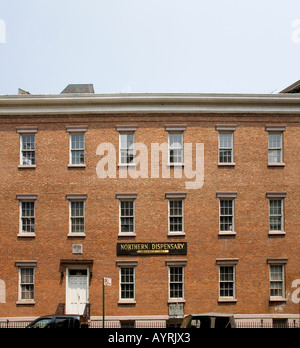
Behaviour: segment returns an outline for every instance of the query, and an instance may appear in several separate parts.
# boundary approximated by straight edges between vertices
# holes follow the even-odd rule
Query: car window
[[[60,317],[56,318],[54,325],[54,328],[63,328],[61,329],[68,328],[72,328],[73,324],[72,326],[73,319],[71,318],[58,318]]]
[[[30,328],[50,328],[51,326],[52,319],[50,318],[45,318],[41,319],[37,321],[32,325],[31,324]]]

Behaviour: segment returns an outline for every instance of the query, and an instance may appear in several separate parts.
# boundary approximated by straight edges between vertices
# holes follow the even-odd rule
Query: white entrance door
[[[84,313],[85,307],[88,302],[88,273],[87,269],[69,269],[68,272],[67,290],[66,309],[66,314],[74,314],[81,315]]]

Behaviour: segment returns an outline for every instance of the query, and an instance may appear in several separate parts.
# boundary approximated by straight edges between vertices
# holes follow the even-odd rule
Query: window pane
[[[121,295],[120,293],[121,299],[134,299],[135,284],[134,283],[134,268],[121,268],[120,286],[121,290]]]
[[[234,297],[234,267],[230,266],[226,267],[220,267],[220,297]]]
[[[171,267],[169,272],[170,272],[169,286],[170,294],[169,293],[170,298],[183,298],[184,295],[183,292],[184,285],[183,280],[183,268],[181,267]]]

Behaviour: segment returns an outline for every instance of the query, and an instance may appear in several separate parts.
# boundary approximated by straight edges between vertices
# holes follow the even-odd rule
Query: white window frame
[[[80,126],[67,126],[66,129],[69,134],[69,161],[68,168],[86,168],[86,153],[85,149],[86,145],[86,140],[85,133],[87,132],[88,128],[88,126],[84,125]],[[82,149],[72,149],[72,136],[75,135],[83,135],[84,143],[84,148]],[[73,164],[72,161],[72,151],[84,151],[84,163],[82,164]]]
[[[135,161],[136,157],[135,142],[135,133],[132,131],[123,131],[119,132],[119,166],[134,166],[136,165]],[[121,137],[125,135],[128,136],[128,135],[132,135],[133,137],[133,148],[128,147],[124,148],[122,148],[122,146]],[[132,162],[128,162],[128,152],[129,150],[133,151],[133,160]],[[127,162],[126,163],[122,163],[122,151],[127,151],[127,155],[126,158]]]
[[[169,131],[168,136],[168,164],[169,166],[184,165],[184,132],[182,131]],[[170,142],[170,137],[175,134],[181,136],[182,142],[181,146],[175,147],[171,147]],[[181,157],[181,161],[177,162],[172,162],[170,161],[171,155],[171,151],[173,150],[180,151],[182,152]]]
[[[23,236],[26,235],[31,236],[35,236],[35,223],[36,219],[35,212],[35,201],[33,200],[20,200],[20,214],[19,235]],[[23,203],[33,203],[34,207],[33,205],[34,216],[32,217],[27,217],[22,215],[23,208],[22,210]],[[34,232],[24,232],[23,229],[23,219],[27,219],[25,218],[33,218],[34,220]]]
[[[239,261],[239,259],[229,258],[231,259],[218,259],[216,260],[216,264],[218,267],[218,278],[219,282],[218,291],[218,302],[237,302],[236,281],[236,267]],[[233,268],[233,282],[232,280],[233,286],[233,296],[221,296],[221,268],[224,267],[229,267]],[[222,282],[224,282],[223,279]]]
[[[120,237],[122,234],[123,236],[128,235],[136,235],[135,232],[135,200],[133,199],[120,199],[119,202],[119,233]],[[125,202],[131,202],[133,205],[133,216],[122,216],[122,203],[124,203]],[[122,218],[132,218],[133,220],[133,231],[123,232],[122,231]]]
[[[276,234],[282,232],[284,232],[284,199],[276,198],[272,198],[274,199],[269,199],[269,233],[272,234]],[[271,215],[271,201],[279,201],[280,203],[281,214],[279,215]],[[275,229],[277,230],[271,229],[271,223],[270,221],[272,216],[280,217],[280,221],[281,229]]]
[[[138,264],[138,262],[136,261],[117,261],[116,264],[118,268],[119,266],[119,299],[118,304],[124,305],[128,304],[129,305],[135,304],[136,302],[136,268]],[[122,292],[122,288],[121,275],[122,269],[133,269],[133,273],[134,283],[133,282],[134,287],[133,292],[134,290],[134,298],[123,299],[121,296]]]
[[[20,159],[19,163],[18,168],[25,169],[35,169],[36,167],[36,134],[38,130],[38,127],[17,127],[16,131],[20,136]],[[28,150],[34,152],[35,162],[34,164],[24,164],[23,161],[23,137],[26,136],[33,136],[34,138],[34,149]]]
[[[36,234],[36,201],[38,196],[34,194],[18,194],[16,197],[17,200],[19,200],[19,229],[17,237],[26,238],[26,237],[31,238],[35,238]],[[23,232],[23,223],[22,219],[27,217],[22,217],[22,204],[25,203],[34,203],[34,232]]]
[[[69,140],[70,142],[69,165],[71,167],[85,167],[85,134],[83,133],[75,133],[71,132],[70,135]],[[75,136],[82,136],[83,138],[83,148],[73,149],[72,146],[72,137]],[[84,153],[84,159],[83,163],[73,163],[73,155],[72,157],[73,152],[79,152],[79,151]]]
[[[222,166],[222,165],[226,166],[227,165],[234,165],[234,132],[232,131],[220,131],[219,134],[218,138],[219,140],[219,151],[218,156],[219,156],[218,160],[218,164]],[[230,134],[231,136],[231,147],[221,147],[221,135],[223,134]],[[229,162],[221,162],[220,159],[220,151],[223,150],[231,151],[231,161]]]
[[[286,261],[282,262],[274,260],[270,260],[268,261],[269,265],[269,278],[270,286],[269,284],[270,291],[269,289],[270,295],[270,301],[286,301],[286,291],[285,287],[286,279],[285,281],[286,274],[285,276],[286,271],[285,268]],[[271,286],[272,282],[275,283],[281,283],[282,287],[281,285],[282,296],[271,296]],[[282,273],[281,271],[282,277],[282,279],[280,280],[272,280],[271,278],[271,274],[272,274],[271,270],[273,266],[276,267],[281,267]]]
[[[16,262],[15,265],[18,269],[18,301],[16,302],[17,306],[18,304],[27,305],[34,305],[35,303],[35,282],[36,270],[37,262],[35,261],[25,261],[23,262],[19,261],[21,262]],[[32,269],[33,271],[33,283],[27,283],[33,285],[33,299],[22,299],[22,285],[21,278],[22,270],[25,269]]]
[[[224,193],[217,193],[217,198],[219,198],[219,235],[236,235],[235,222],[235,200],[237,197],[237,193],[234,193],[226,192]],[[232,231],[225,231],[221,230],[221,216],[224,216],[222,215],[221,214],[221,201],[231,201],[232,203]]]
[[[267,127],[266,125],[266,130],[268,133],[268,166],[272,167],[273,166],[280,166],[284,167],[285,165],[284,160],[283,162],[284,156],[284,133],[286,129],[286,127],[285,126],[277,125],[268,125]],[[271,148],[270,145],[270,135],[272,135],[273,134],[280,134],[281,136],[281,146],[279,147]],[[273,150],[280,150],[280,162],[270,162],[270,151],[272,151]]]
[[[81,235],[85,235],[85,201],[81,200],[75,200],[73,199],[69,201],[69,209],[70,222],[69,220],[70,227],[69,234],[72,235],[77,235],[75,236]],[[72,229],[72,219],[83,219],[83,232],[73,232]],[[72,216],[72,204],[74,203],[82,203],[83,205],[83,216]]]
[[[281,132],[269,132],[268,137],[268,161],[269,165],[283,164],[283,133]],[[270,136],[272,136],[273,135],[280,135],[280,147],[271,147],[270,144]],[[280,151],[280,158],[279,162],[270,162],[270,151]]]
[[[184,301],[185,295],[185,268],[183,265],[177,264],[179,265],[173,264],[175,265],[169,265],[168,268],[168,294],[169,302],[180,302]],[[182,297],[171,297],[171,274],[171,269],[175,269],[173,268],[177,268],[182,270],[182,281],[180,282],[176,282],[181,284],[182,284]],[[174,282],[172,282],[172,283],[176,283]]]
[[[126,301],[130,302],[135,301],[136,283],[135,267],[133,266],[121,266],[123,267],[119,267],[119,300],[124,302]],[[127,298],[122,298],[122,285],[133,285],[133,297]],[[129,269],[133,271],[133,283],[131,282],[122,282],[122,271],[126,270]]]
[[[284,235],[286,234],[285,229],[285,217],[284,219],[285,211],[284,213],[285,204],[284,202],[286,197],[286,193],[277,193],[279,192],[274,193],[270,192],[271,193],[267,193],[266,196],[268,199],[269,200],[268,205],[268,225],[269,235]],[[270,217],[271,219],[270,210],[270,202],[273,201],[281,201],[281,230],[271,230],[270,227]]]
[[[169,199],[168,202],[168,217],[169,215],[168,224],[168,234],[171,235],[183,235],[185,234],[184,227],[184,200],[182,199]],[[182,214],[180,215],[173,215],[171,216],[170,212],[171,210],[171,202],[181,202],[182,204]],[[181,218],[182,220],[182,224],[181,222],[182,228],[180,231],[171,231],[171,217],[176,217]]]
[[[219,299],[220,301],[225,300],[235,300],[236,298],[236,269],[235,265],[229,264],[228,265],[224,264],[225,265],[219,265]],[[221,268],[232,268],[233,270],[233,280],[231,281],[227,281],[228,282],[226,283],[231,283],[233,284],[232,288],[233,292],[233,295],[231,296],[221,296],[221,283],[225,283],[226,281],[222,280],[221,279]]]
[[[86,203],[87,195],[83,194],[69,194],[65,197],[68,199],[69,207],[69,230],[68,237],[85,237],[86,235],[86,220],[85,207]],[[76,203],[74,202],[79,202],[83,203],[83,217],[74,217],[77,218],[82,218],[84,219],[84,223],[83,228],[84,228],[84,232],[72,232],[72,203]]]

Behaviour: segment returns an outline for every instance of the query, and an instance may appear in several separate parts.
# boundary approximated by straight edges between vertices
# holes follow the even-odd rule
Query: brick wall
[[[168,273],[167,260],[185,259],[185,313],[196,312],[226,312],[244,314],[262,313],[271,314],[297,314],[300,306],[292,302],[292,281],[300,278],[300,234],[299,230],[300,182],[299,141],[300,135],[299,116],[229,115],[129,115],[74,116],[1,118],[0,125],[2,144],[0,154],[1,165],[0,196],[0,251],[1,257],[0,278],[6,284],[6,304],[0,303],[0,317],[32,317],[54,312],[59,302],[65,303],[66,287],[66,276],[61,278],[61,260],[78,258],[94,260],[89,290],[92,316],[102,315],[102,277],[111,277],[113,286],[106,291],[106,315],[111,316],[168,316]],[[168,135],[164,126],[172,124],[185,124],[184,143],[205,143],[205,185],[200,190],[185,190],[186,178],[174,179],[171,168],[171,179],[119,179],[119,169],[116,178],[99,179],[95,172],[99,158],[96,154],[97,146],[103,142],[112,143],[118,151],[120,138],[115,126],[125,124],[136,125],[135,142],[141,142],[148,146],[149,170],[150,174],[151,143],[168,142]],[[188,256],[116,256],[116,243],[121,242],[168,242],[183,241],[188,243]],[[216,259],[237,258],[236,275],[236,303],[218,303],[219,277]],[[35,305],[18,306],[18,272],[15,261],[37,260],[35,279]],[[138,260],[136,269],[136,305],[119,305],[119,271],[116,260]],[[165,197],[166,192],[186,192],[185,207],[185,236],[168,237],[168,201]],[[66,130],[66,125],[88,124],[85,140],[86,169],[69,169],[69,134]],[[116,193],[138,193],[135,205],[136,237],[119,238],[119,203],[116,199]],[[24,193],[37,194],[36,209],[35,238],[19,238],[19,202],[15,195]],[[85,224],[86,236],[82,238],[68,238],[69,224],[69,204],[65,194],[86,193]],[[267,259],[286,259],[286,302],[275,303],[269,302],[269,267]],[[36,169],[18,169],[20,158],[20,135],[15,131],[18,126],[38,126],[36,137]],[[219,236],[219,199],[215,197],[217,192],[236,192],[235,207],[235,236]],[[265,129],[267,124],[284,124],[284,157],[285,167],[268,168],[268,134]],[[286,192],[284,217],[286,235],[270,236],[267,192]],[[218,133],[215,128],[217,124],[236,124],[234,135],[234,167],[218,167]],[[83,244],[83,256],[72,255],[72,244]]]

